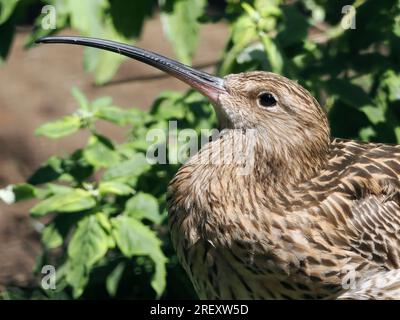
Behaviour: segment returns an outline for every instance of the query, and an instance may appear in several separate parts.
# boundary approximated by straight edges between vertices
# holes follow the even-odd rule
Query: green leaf
[[[327,87],[331,94],[335,94],[343,101],[349,105],[358,108],[362,106],[367,105],[371,103],[371,101],[369,97],[362,88],[356,85],[342,79],[332,79],[326,83]]]
[[[373,124],[377,124],[380,122],[385,122],[385,115],[383,111],[383,110],[376,106],[368,105],[360,107],[360,110],[365,113],[365,114],[371,122]]]
[[[179,60],[186,64],[190,64],[192,58],[196,48],[198,40],[198,35],[199,27],[198,18],[204,13],[206,2],[205,0],[196,0],[176,1],[160,0],[161,10],[161,15],[164,31],[167,37],[172,44],[175,52]]]
[[[6,188],[0,189],[0,199],[4,202],[8,204],[12,204],[21,201],[34,198],[37,197],[37,189],[33,186],[29,184],[25,183],[21,183],[21,184],[10,185]]]
[[[35,185],[46,183],[58,179],[63,172],[62,163],[63,165],[63,159],[60,159],[62,158],[56,156],[52,156],[41,166],[36,170],[28,180],[28,183]]]
[[[231,37],[230,42],[232,43],[232,47],[224,55],[219,72],[220,74],[225,75],[232,72],[232,68],[237,58],[243,50],[257,38],[257,32],[252,20],[248,15],[244,15],[239,17],[232,27]]]
[[[391,102],[400,100],[400,74],[396,74],[394,71],[390,70],[385,73],[385,75],[384,82],[387,88],[388,92],[388,97]]]
[[[116,151],[112,142],[107,138],[103,136],[99,135],[94,135],[90,137],[88,145],[83,152],[84,157],[87,162],[97,168],[103,167],[107,167],[111,166],[115,164],[119,161],[119,157]]]
[[[166,265],[167,260],[161,249],[161,242],[157,237],[153,231],[139,221],[134,218],[123,216],[119,216],[119,217],[112,219],[113,230],[113,234],[117,244],[123,254],[128,257],[139,255],[149,256],[153,261],[155,265],[155,272],[151,284],[156,292],[158,297],[163,293],[166,283]]]
[[[181,93],[170,91],[169,92],[165,92],[157,98],[152,107],[151,113],[157,117],[157,119],[164,119],[168,120],[173,119],[182,119],[185,117],[188,106],[183,103]]]
[[[72,92],[72,94],[75,99],[78,103],[80,108],[88,111],[90,106],[89,102],[86,97],[77,87],[73,87]]]
[[[362,141],[370,141],[371,138],[376,136],[376,131],[370,126],[368,127],[362,128],[359,132],[359,136]]]
[[[56,139],[72,134],[79,130],[81,126],[81,119],[77,116],[68,116],[56,121],[45,124],[38,128],[35,132],[36,135],[41,135],[45,136],[49,138]]]
[[[98,107],[95,113],[95,116],[100,119],[106,120],[119,125],[125,125],[129,123],[129,115],[127,111],[117,107],[109,106]]]
[[[76,299],[80,297],[83,293],[86,286],[89,280],[89,274],[90,270],[88,270],[88,268],[83,265],[78,264],[74,264],[70,262],[67,266],[68,266],[66,277],[66,280],[68,284],[72,286],[73,290],[72,294],[74,299]]]
[[[89,215],[81,220],[78,224],[77,228],[72,237],[68,247],[68,256],[74,263],[90,267],[94,265],[97,261],[105,255],[108,249],[108,236],[106,232],[103,228],[96,215]]]
[[[0,66],[4,61],[7,57],[10,51],[14,37],[16,21],[16,16],[18,15],[12,15],[2,24],[0,24],[0,33],[1,37],[0,46]]]
[[[109,275],[106,280],[106,285],[107,291],[111,297],[115,296],[117,292],[119,283],[122,276],[125,268],[125,264],[123,263],[119,263]]]
[[[11,185],[3,189],[0,189],[0,199],[9,204],[10,204],[21,201],[31,199],[37,197],[37,189],[33,186],[27,183],[23,183],[19,184]]]
[[[67,194],[74,191],[74,190],[72,187],[63,185],[49,183],[48,185],[47,183],[48,190],[53,194]]]
[[[67,276],[67,281],[73,288],[73,293],[75,299],[82,294],[87,283],[89,274],[91,269],[108,251],[108,236],[99,221],[96,215],[90,215],[80,220],[68,246],[69,267],[70,266]]]
[[[51,223],[45,227],[42,233],[42,242],[46,247],[48,249],[53,249],[58,247],[62,245],[63,243],[63,238],[61,234],[54,224]]]
[[[65,3],[68,5],[69,9],[71,24],[72,27],[80,31],[80,33],[87,35],[93,35],[97,34],[102,31],[103,27],[102,22],[102,18],[104,15],[104,11],[108,9],[108,5],[107,1],[103,0],[88,0],[84,1],[78,0],[70,0]]]
[[[20,0],[0,0],[0,25],[4,23],[10,17],[19,1]]]
[[[96,201],[88,191],[81,189],[72,189],[72,191],[54,195],[50,197],[34,206],[30,211],[33,216],[42,216],[50,212],[74,212],[81,211],[93,208],[96,204]]]
[[[81,35],[107,39],[111,39],[122,42],[127,42],[127,39],[116,31],[111,17],[108,13],[110,9],[110,5],[108,1],[104,0],[88,0],[84,1],[78,0],[71,0],[66,3],[69,7],[71,27],[79,31]],[[123,56],[102,50],[91,48],[86,48],[84,52],[84,65],[86,70],[93,73],[96,84],[101,84],[106,82],[114,75],[124,58]]]
[[[150,169],[151,167],[143,153],[136,153],[130,160],[124,161],[115,165],[111,167],[106,170],[103,176],[103,181],[116,181],[130,183],[131,185],[135,183],[136,179],[142,174]]]
[[[99,213],[96,213],[96,217],[98,221],[105,231],[110,232],[111,232],[112,227],[108,217],[105,213],[101,212],[97,212]]]
[[[99,109],[98,108],[110,106],[111,105],[113,101],[112,97],[106,96],[98,98],[92,102],[92,105],[94,109],[95,110]]]
[[[267,34],[263,33],[261,36],[262,43],[268,59],[268,61],[271,67],[271,71],[275,72],[276,73],[282,73],[283,67],[283,58],[281,52],[278,47],[277,45]]]
[[[304,40],[307,38],[307,33],[309,24],[307,20],[308,18],[306,15],[302,14],[296,6],[283,6],[282,10],[284,22],[283,23],[284,29],[278,34],[277,39],[282,47],[287,47]]]
[[[123,214],[140,220],[145,218],[155,223],[161,223],[162,217],[160,214],[159,209],[158,203],[156,198],[150,194],[139,192],[134,196],[127,201],[125,207]]]
[[[114,0],[110,2],[111,5],[110,12],[112,19],[113,24],[117,32],[127,38],[138,38],[141,34],[144,22],[147,17],[151,15],[153,7],[154,7],[157,1],[156,0],[138,1]]]
[[[85,48],[84,55],[84,64],[85,70],[90,72],[93,74],[95,83],[96,85],[100,85],[105,83],[111,79],[117,71],[124,59],[124,57],[115,53],[110,52],[102,50],[91,48]],[[116,40],[114,34],[106,34],[100,38],[113,39],[120,42],[126,42],[126,40],[117,38]]]
[[[134,191],[130,186],[120,182],[112,181],[108,181],[110,182],[101,182],[99,186],[99,190],[102,195],[110,193],[118,195],[127,195],[133,193]]]

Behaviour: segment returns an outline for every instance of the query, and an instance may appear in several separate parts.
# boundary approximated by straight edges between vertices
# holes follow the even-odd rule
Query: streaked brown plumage
[[[247,176],[236,175],[236,166],[198,164],[197,157],[234,138],[228,133],[217,141],[206,146],[180,169],[169,188],[170,206],[170,224],[174,245],[201,298],[243,299],[342,298],[352,299],[373,298],[400,298],[400,212],[399,201],[400,147],[335,139],[331,141],[326,119],[318,104],[309,93],[292,81],[270,73],[253,72],[227,77],[226,86],[238,96],[238,104],[234,107],[248,109],[240,128],[257,127],[258,133],[254,172]],[[280,110],[258,110],[251,97],[252,91],[268,90],[276,95]],[[354,276],[356,288],[345,290],[341,284]],[[381,279],[391,279],[382,289],[372,279],[376,274]],[[230,152],[235,153],[241,146],[236,144]]]
[[[227,76],[222,79],[197,71],[168,59],[140,49],[108,41],[73,37],[53,38],[44,38],[40,42],[83,44],[121,53],[159,68],[188,83],[210,98],[216,110],[221,128],[225,129],[220,138],[207,144],[182,167],[171,182],[168,190],[169,222],[173,242],[183,266],[189,275],[200,298],[214,299],[306,299],[310,298],[369,299],[400,299],[400,209],[399,204],[400,146],[331,139],[326,116],[315,99],[301,86],[281,76],[266,72],[252,72]],[[239,153],[246,153],[246,161],[255,160],[246,175],[242,171],[245,163],[231,160]],[[260,97],[267,92],[276,101],[264,107]],[[221,161],[204,161],[204,159],[218,159]]]

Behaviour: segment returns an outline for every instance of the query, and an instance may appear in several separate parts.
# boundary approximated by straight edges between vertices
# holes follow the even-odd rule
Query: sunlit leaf
[[[116,151],[112,142],[107,138],[103,136],[99,135],[94,135],[90,137],[88,145],[83,152],[84,157],[88,163],[98,168],[101,167],[108,167],[113,165],[117,163],[119,159],[119,157]]]
[[[42,233],[42,242],[46,247],[48,249],[53,249],[58,247],[62,245],[63,243],[63,238],[58,229],[56,228],[54,224],[49,224],[49,225],[45,227]]]
[[[119,163],[107,169],[103,176],[103,181],[114,181],[116,180],[121,182],[125,182],[129,183],[132,179],[134,180],[151,167],[143,153],[136,153],[131,159]]]
[[[178,58],[178,59],[184,63],[190,64],[193,55],[195,51],[198,40],[199,24],[198,19],[203,13],[205,8],[206,2],[205,0],[192,0],[180,1],[160,0],[161,8],[161,17],[165,33],[172,44]]]
[[[137,219],[142,219],[144,218],[150,220],[155,223],[160,223],[162,218],[159,212],[159,208],[158,203],[156,198],[150,194],[140,192],[126,202],[125,210],[122,214],[133,217]]]
[[[19,1],[20,0],[0,0],[0,25],[2,24],[10,17]]]
[[[111,106],[104,106],[96,109],[95,116],[101,119],[120,125],[124,125],[128,124],[130,119],[129,120],[130,116],[129,112],[123,109]]]
[[[68,116],[56,121],[45,124],[40,127],[36,129],[35,134],[45,136],[49,138],[56,139],[72,134],[76,132],[80,129],[81,125],[81,121],[79,117],[75,116]]]
[[[34,216],[42,216],[50,212],[74,212],[86,210],[92,208],[96,205],[96,201],[89,192],[82,189],[74,189],[69,192],[54,195],[39,203],[31,209],[31,214]]]
[[[99,186],[99,190],[102,195],[110,193],[118,195],[127,195],[133,193],[134,191],[130,186],[120,182],[114,181],[111,181],[107,182],[101,182]]]

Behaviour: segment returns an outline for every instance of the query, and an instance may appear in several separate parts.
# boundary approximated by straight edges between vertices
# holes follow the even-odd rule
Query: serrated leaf
[[[102,195],[110,193],[120,195],[127,195],[133,193],[134,191],[130,186],[120,182],[112,181],[108,181],[110,182],[101,182],[99,186],[99,190]]]
[[[99,135],[94,135],[90,137],[89,142],[87,146],[83,152],[84,157],[87,162],[97,168],[103,167],[107,167],[111,166],[115,164],[119,161],[119,157],[116,151],[112,142],[107,138],[103,136]]]
[[[39,203],[32,208],[30,212],[34,216],[42,216],[50,212],[76,212],[85,210],[93,208],[96,204],[96,201],[88,191],[81,189],[74,189],[69,192],[54,195]]]
[[[151,284],[156,292],[158,297],[163,293],[166,283],[166,265],[167,260],[161,249],[161,242],[152,230],[137,220],[133,218],[125,216],[119,216],[119,217],[112,219],[113,231],[114,238],[116,241],[117,245],[123,254],[128,257],[139,255],[149,256],[153,261],[155,265],[155,272]]]
[[[73,288],[73,292],[74,298],[78,298],[83,292],[86,286],[91,268],[108,252],[108,236],[95,215],[91,215],[84,218],[79,222],[68,246],[69,265],[70,267],[67,276],[67,281]]]
[[[97,215],[89,215],[81,220],[78,224],[77,228],[72,237],[68,247],[68,257],[76,264],[80,264],[89,267],[93,266],[98,260],[104,256],[108,249],[107,240],[108,236],[98,219]]]
[[[198,18],[204,13],[206,2],[205,0],[197,0],[175,1],[167,4],[172,4],[173,8],[166,8],[167,1],[162,0],[160,1],[161,7],[161,17],[165,34],[173,46],[175,52],[179,60],[186,64],[190,64],[193,55],[197,46],[199,26]]]
[[[81,121],[79,117],[75,116],[68,116],[56,121],[45,124],[40,127],[36,129],[35,134],[45,136],[49,138],[56,139],[72,134],[79,130],[81,126]]]
[[[123,214],[140,220],[144,218],[149,220],[155,223],[160,223],[162,218],[160,214],[159,209],[158,203],[156,198],[150,194],[139,192],[134,196],[127,201],[125,207]]]
[[[103,176],[103,181],[116,181],[128,183],[132,185],[132,181],[135,181],[139,176],[151,168],[150,164],[147,161],[146,157],[141,153],[137,153],[131,159],[117,164],[111,167],[106,170]]]

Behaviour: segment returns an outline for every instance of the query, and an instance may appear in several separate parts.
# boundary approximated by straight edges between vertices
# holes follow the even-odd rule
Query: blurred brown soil
[[[76,105],[70,93],[71,88],[75,86],[82,90],[90,99],[107,95],[112,97],[117,106],[148,108],[156,96],[163,90],[186,90],[186,86],[154,69],[140,63],[125,61],[123,65],[111,83],[105,86],[94,86],[90,75],[85,73],[82,66],[83,49],[77,46],[57,45],[44,45],[28,50],[22,49],[27,33],[19,31],[7,61],[0,69],[0,189],[12,183],[23,182],[39,165],[51,155],[56,154],[63,155],[84,144],[84,134],[79,134],[72,137],[56,141],[35,137],[33,133],[35,128],[45,122],[50,121],[75,110]],[[8,206],[0,201],[0,291],[7,285],[26,285],[32,283],[32,270],[36,256],[40,250],[38,233],[33,229],[34,221],[27,215],[32,202]],[[194,65],[209,72],[213,72],[213,66],[220,56],[228,35],[227,27],[223,23],[203,26]],[[167,56],[174,57],[171,46],[163,36],[159,18],[155,17],[146,23],[143,36],[137,45],[160,53]],[[104,133],[119,140],[120,132],[111,126],[103,126]],[[62,35],[72,35],[77,33],[67,30]]]

